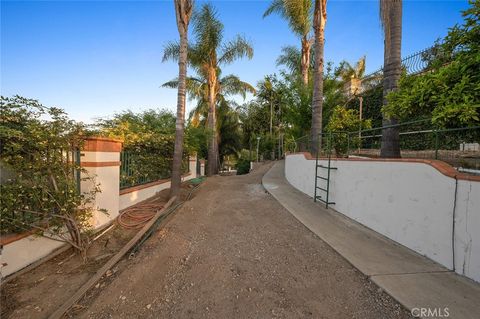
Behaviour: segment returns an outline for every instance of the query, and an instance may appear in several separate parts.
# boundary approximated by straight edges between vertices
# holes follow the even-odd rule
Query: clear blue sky
[[[38,99],[45,105],[63,107],[74,119],[91,122],[92,118],[108,116],[125,109],[166,108],[174,110],[176,106],[176,90],[158,88],[162,83],[175,77],[179,71],[176,63],[161,63],[162,47],[167,41],[179,38],[172,1],[1,1],[1,94],[7,96],[18,94],[26,97]],[[238,33],[245,35],[253,44],[255,52],[253,60],[242,60],[224,69],[224,74],[235,73],[245,80],[255,85],[264,75],[278,72],[275,61],[283,45],[299,45],[299,40],[289,31],[286,23],[278,17],[272,16],[262,19],[262,15],[270,1],[213,1],[225,26],[225,38],[229,39]],[[326,31],[325,60],[338,62],[343,59],[354,62],[363,55],[367,55],[367,72],[377,69],[382,65],[383,57],[382,39],[378,10],[378,0],[360,1],[328,0],[328,17]],[[404,1],[403,30],[403,55],[409,54],[431,45],[436,39],[445,35],[450,27],[461,21],[461,11],[468,7],[468,0],[438,1]],[[197,1],[197,7],[203,2]]]

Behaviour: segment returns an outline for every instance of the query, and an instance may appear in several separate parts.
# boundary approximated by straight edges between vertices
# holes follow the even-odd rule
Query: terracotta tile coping
[[[456,178],[460,180],[476,181],[480,182],[480,176],[469,175],[456,171],[452,166],[445,162],[439,160],[427,159],[403,158],[342,158],[332,158],[332,160],[343,161],[383,162],[393,162],[416,163],[421,163],[429,165],[433,167],[438,170],[442,174],[452,178]],[[315,160],[315,158],[308,152],[289,153],[285,156],[294,155],[303,155],[308,160]]]
[[[83,151],[102,152],[121,152],[122,148],[123,141],[117,139],[101,137],[87,137],[83,146]]]
[[[163,179],[155,181],[148,183],[139,185],[127,188],[120,190],[120,195],[128,194],[129,193],[147,188],[170,182],[170,179]],[[187,174],[182,175],[182,178],[192,175],[189,173]]]
[[[2,235],[0,238],[0,245],[6,245],[24,238],[29,236],[35,233],[37,231],[35,230],[32,230],[17,234],[12,234]]]

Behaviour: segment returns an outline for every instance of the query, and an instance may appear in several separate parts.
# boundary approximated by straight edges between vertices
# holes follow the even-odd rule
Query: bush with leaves
[[[80,174],[81,167],[73,160],[73,152],[81,146],[85,127],[81,124],[69,119],[64,111],[58,108],[42,106],[38,101],[17,96],[9,98],[1,96],[0,141],[2,171],[10,172],[8,179],[2,180],[0,194],[1,206],[1,234],[28,231],[33,229],[45,236],[71,243],[77,249],[84,253],[89,243],[88,235],[93,208],[89,205],[99,189],[97,185],[89,193],[78,193],[76,174]],[[82,180],[88,180],[93,178],[84,176]]]
[[[237,175],[241,175],[248,174],[250,171],[250,160],[244,159],[238,159],[237,163],[236,164]]]
[[[371,128],[371,120],[360,120],[358,111],[353,109],[348,109],[343,106],[336,106],[333,111],[326,129],[326,138],[331,138],[330,146],[335,150],[336,155],[340,157],[348,154],[349,147],[350,148],[358,147],[360,140],[357,134],[353,133],[361,129],[366,129]],[[328,143],[324,143],[324,147],[329,147]]]
[[[128,187],[134,185],[162,179],[169,178],[171,174],[175,136],[175,117],[171,112],[164,110],[148,110],[136,113],[129,110],[124,112],[116,114],[111,119],[101,119],[97,121],[98,133],[103,136],[121,139],[124,141],[123,150],[126,154],[123,160],[128,162],[128,170],[122,170],[120,178],[122,187]],[[195,151],[194,147],[199,144],[198,140],[202,137],[201,133],[196,130],[187,128],[184,150],[184,156],[185,160],[182,168],[186,172],[188,169],[188,153]]]
[[[391,116],[395,116],[401,119],[416,118],[423,116],[432,117],[432,122],[440,127],[456,127],[478,125],[480,120],[480,1],[470,1],[471,7],[463,13],[464,19],[463,25],[457,25],[451,28],[443,43],[438,45],[437,53],[430,58],[430,70],[423,74],[412,76],[403,75],[399,83],[399,90],[388,95],[388,104],[384,107],[384,111]]]

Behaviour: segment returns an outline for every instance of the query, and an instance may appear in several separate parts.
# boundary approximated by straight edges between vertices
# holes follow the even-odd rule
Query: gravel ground
[[[411,318],[406,310],[371,282],[325,243],[308,230],[266,192],[261,185],[261,178],[271,165],[266,164],[248,175],[209,178],[197,192],[194,198],[183,206],[166,225],[149,239],[135,257],[125,262],[113,280],[97,293],[73,315],[88,318],[301,318]]]

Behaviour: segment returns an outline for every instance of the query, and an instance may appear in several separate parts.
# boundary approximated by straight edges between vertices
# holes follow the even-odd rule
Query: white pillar
[[[197,156],[196,154],[189,156],[189,167],[190,177],[192,178],[196,178],[197,176]]]
[[[202,159],[200,161],[200,176],[205,176],[205,161],[206,160]]]
[[[95,210],[92,219],[92,225],[95,230],[107,225],[118,216],[119,210],[119,193],[120,171],[120,153],[122,149],[122,141],[109,138],[95,137],[86,138],[81,154],[81,167],[87,171],[81,175],[86,174],[94,179],[92,180],[82,181],[80,188],[82,192],[88,192],[97,184],[101,191],[95,195],[95,199],[91,204]],[[106,209],[106,213],[99,210]]]

